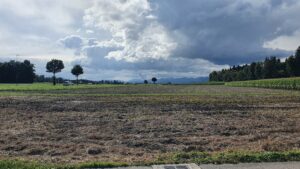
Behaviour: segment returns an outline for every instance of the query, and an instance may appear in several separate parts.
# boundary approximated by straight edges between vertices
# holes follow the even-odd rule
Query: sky
[[[73,65],[78,64],[82,65],[85,73],[80,78],[99,80],[103,79],[128,81],[134,79],[149,79],[154,76],[160,78],[180,78],[185,77],[192,78],[208,76],[211,71],[226,68],[232,65],[248,63],[254,61],[260,61],[269,56],[286,57],[294,53],[295,49],[300,45],[300,24],[299,20],[300,0],[164,0],[21,0],[0,0],[0,61],[16,60],[21,61],[28,59],[35,64],[37,74],[52,76],[45,71],[45,64],[52,59],[60,59],[64,61],[65,69],[58,76],[66,78],[74,78],[70,72]]]

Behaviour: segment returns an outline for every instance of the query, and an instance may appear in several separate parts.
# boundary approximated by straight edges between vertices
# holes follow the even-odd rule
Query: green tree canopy
[[[29,62],[31,61],[27,60],[24,60],[24,62],[15,61],[3,62],[1,63],[0,61],[0,83],[33,83],[35,76],[35,72],[34,65]]]
[[[155,77],[154,77],[151,79],[154,84],[157,82],[157,78]]]
[[[47,63],[46,66],[47,72],[52,73],[53,73],[53,85],[56,85],[56,79],[55,74],[61,72],[62,69],[64,69],[64,66],[63,61],[55,59],[53,59]]]
[[[72,68],[71,72],[75,77],[76,75],[76,79],[77,85],[79,84],[78,81],[78,76],[84,73],[83,70],[83,69],[80,65],[76,65]]]

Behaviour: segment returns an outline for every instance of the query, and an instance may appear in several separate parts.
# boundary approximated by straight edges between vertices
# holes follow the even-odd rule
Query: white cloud
[[[161,24],[157,22],[155,18],[151,13],[152,10],[150,4],[147,0],[132,0],[128,1],[118,0],[103,0],[101,1],[95,1],[95,4],[90,8],[86,10],[86,14],[84,18],[87,27],[95,27],[99,29],[103,29],[109,31],[111,34],[110,42],[115,42],[121,49],[109,52],[107,56],[109,58],[113,58],[117,60],[121,60],[123,59],[130,62],[133,62],[149,58],[155,59],[168,58],[177,45],[168,33],[168,32]]]
[[[299,47],[300,45],[300,31],[297,31],[291,35],[286,35],[280,36],[270,41],[264,43],[264,47],[269,48],[275,49],[279,49],[293,51]]]

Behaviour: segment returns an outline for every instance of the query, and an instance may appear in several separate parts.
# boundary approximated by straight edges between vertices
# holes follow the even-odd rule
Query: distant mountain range
[[[201,83],[208,82],[209,78],[207,77],[188,78],[184,77],[185,78],[162,78],[158,79],[157,83],[164,84],[170,83],[175,84],[186,84]],[[131,83],[144,83],[144,80],[135,79],[135,80],[128,81]],[[152,83],[150,78],[150,80],[147,81],[150,83]]]

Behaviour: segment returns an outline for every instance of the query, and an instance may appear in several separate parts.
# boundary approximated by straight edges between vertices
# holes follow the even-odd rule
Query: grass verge
[[[201,152],[190,152],[170,154],[163,156],[159,157],[156,161],[148,162],[141,162],[133,164],[126,163],[108,162],[98,162],[84,163],[73,165],[65,165],[47,164],[29,161],[17,160],[0,160],[0,169],[77,169],[100,168],[112,168],[116,167],[139,166],[147,166],[155,164],[171,164],[185,163],[208,164],[215,164],[234,163],[267,162],[277,162],[296,161],[300,161],[300,150],[295,151],[279,152],[250,152],[246,151],[230,152],[211,153]]]
[[[164,163],[185,163],[208,164],[212,164],[235,163],[239,163],[262,162],[275,162],[296,161],[300,161],[300,150],[298,151],[276,152],[251,152],[247,151],[231,152],[210,153],[202,152],[197,152],[177,153],[167,157],[163,157],[158,160]]]
[[[0,160],[0,169],[79,169],[98,168],[106,168],[121,167],[125,167],[130,165],[126,163],[106,162],[101,162],[85,163],[74,165],[65,165],[49,164],[45,164],[32,161],[16,160]]]
[[[124,85],[114,84],[97,84],[93,85],[85,84],[75,85],[69,86],[65,86],[61,84],[56,84],[58,85],[54,86],[50,83],[35,83],[31,84],[0,84],[0,91],[40,91],[59,90],[67,90],[86,89],[100,88],[111,87],[117,87],[122,86]]]

